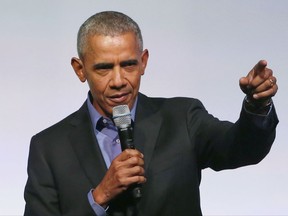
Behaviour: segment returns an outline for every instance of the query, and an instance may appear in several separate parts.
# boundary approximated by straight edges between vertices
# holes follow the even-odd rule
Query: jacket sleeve
[[[190,128],[197,124],[196,134],[190,134],[190,137],[196,140],[196,149],[199,163],[202,169],[209,167],[217,171],[219,170],[236,168],[242,166],[255,164],[261,161],[269,152],[276,135],[276,127],[278,123],[277,115],[273,103],[270,112],[266,115],[258,115],[247,112],[243,106],[238,120],[235,124],[227,121],[221,121],[209,114],[207,112],[201,103],[189,111],[188,116]]]

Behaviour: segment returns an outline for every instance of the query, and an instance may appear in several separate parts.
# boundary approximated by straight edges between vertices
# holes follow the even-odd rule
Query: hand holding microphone
[[[110,201],[119,195],[123,192],[127,190],[131,191],[131,193],[135,201],[139,200],[142,196],[141,189],[141,184],[147,181],[144,175],[144,163],[143,154],[136,150],[133,141],[133,130],[131,122],[131,115],[128,106],[124,105],[124,107],[121,106],[114,107],[113,112],[113,119],[118,129],[119,139],[120,137],[121,147],[123,152],[114,159],[111,164],[104,177],[98,186],[94,189],[93,193],[93,197],[96,203],[106,208]]]
[[[126,105],[118,105],[120,106],[113,107],[113,119],[115,124],[118,129],[119,139],[120,137],[121,148],[123,152],[126,149],[135,149],[135,147],[133,141],[133,130],[131,118],[131,114],[128,106]],[[142,197],[141,188],[140,184],[135,184],[129,189],[131,189],[133,197],[137,199]]]
[[[144,170],[143,168],[144,164],[143,155],[138,151],[134,149],[126,149],[113,160],[103,179],[102,180],[93,191],[93,197],[95,202],[105,208],[109,205],[110,201],[112,200],[122,193],[127,190],[131,190],[134,199],[137,200],[133,194],[134,189],[134,185],[138,185],[138,183],[143,183],[147,180],[144,176]],[[137,192],[139,199],[139,189],[134,190]]]

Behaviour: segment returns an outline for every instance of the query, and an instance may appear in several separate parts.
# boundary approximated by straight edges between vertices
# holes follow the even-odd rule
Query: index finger
[[[119,159],[122,160],[127,160],[127,159],[135,156],[140,158],[144,158],[144,155],[142,153],[135,149],[126,149],[119,155]]]
[[[267,61],[265,60],[260,60],[254,67],[253,69],[254,71],[253,77],[257,77],[255,76],[260,75],[264,72],[267,65]]]

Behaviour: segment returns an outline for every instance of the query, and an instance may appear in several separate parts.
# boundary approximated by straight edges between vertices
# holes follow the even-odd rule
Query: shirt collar
[[[90,90],[88,93],[87,99],[87,103],[88,109],[93,126],[95,127],[98,121],[102,116],[99,113],[94,107],[92,103],[93,103],[93,99]],[[137,96],[136,99],[130,112],[131,112],[131,117],[133,121],[135,120],[135,116],[137,104],[138,98]],[[107,119],[109,118],[104,117]]]

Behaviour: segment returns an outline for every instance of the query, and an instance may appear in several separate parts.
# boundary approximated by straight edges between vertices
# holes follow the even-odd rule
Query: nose
[[[112,74],[110,82],[110,86],[111,88],[115,88],[117,89],[121,88],[126,85],[124,84],[126,83],[125,80],[124,73],[121,69],[121,67],[114,67],[112,73]]]

